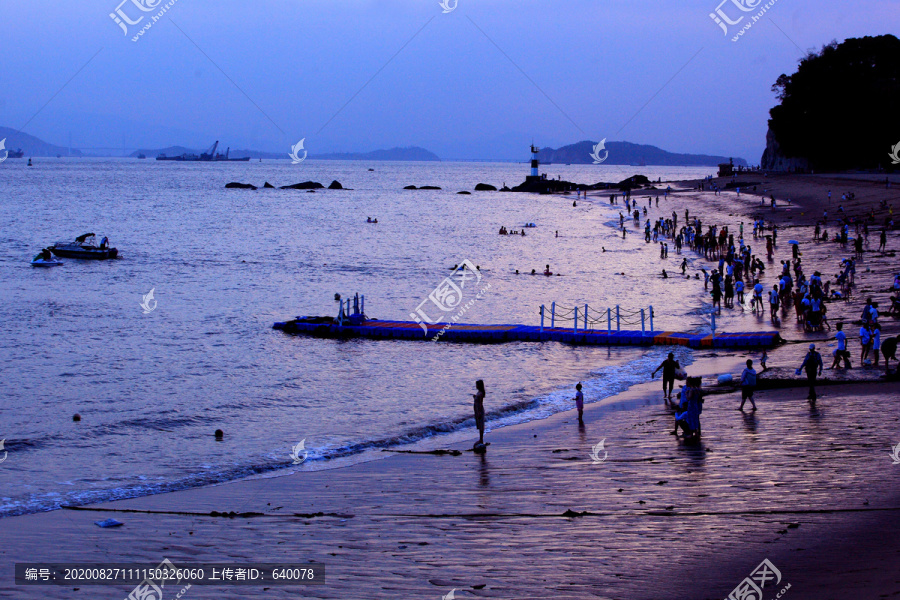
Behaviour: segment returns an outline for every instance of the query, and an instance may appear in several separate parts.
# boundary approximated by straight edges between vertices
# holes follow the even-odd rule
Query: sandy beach
[[[439,598],[456,587],[458,597],[535,598],[723,598],[765,558],[778,567],[795,598],[873,597],[900,590],[897,572],[900,499],[889,452],[900,423],[896,400],[899,384],[835,386],[824,391],[817,410],[809,409],[803,389],[759,393],[757,413],[737,411],[737,396],[711,396],[704,411],[704,435],[701,447],[684,446],[670,435],[671,414],[661,406],[657,382],[649,383],[607,403],[587,406],[585,427],[579,428],[570,413],[492,433],[490,450],[483,458],[466,451],[460,456],[402,455],[350,468],[238,483],[114,503],[79,511],[66,510],[12,519],[5,527],[4,561],[155,562],[165,557],[174,562],[258,561],[315,562],[326,566],[326,585],[302,588],[215,587],[214,595],[227,598],[390,598]],[[124,597],[127,588],[40,588],[41,598]],[[604,438],[608,460],[594,465],[590,448]],[[92,522],[114,517],[126,525],[114,530],[98,529]],[[5,588],[9,598],[34,598],[32,588]],[[213,517],[212,512],[262,513],[252,517]],[[592,566],[614,566],[615,576],[597,576]],[[622,402],[639,405],[625,411]]]
[[[782,597],[794,599],[871,598],[900,594],[900,466],[891,464],[890,449],[900,442],[900,383],[882,378],[883,368],[859,369],[856,322],[868,295],[886,306],[897,263],[898,234],[890,231],[886,254],[876,252],[878,228],[872,228],[871,242],[858,265],[853,300],[829,303],[829,322],[844,320],[860,382],[822,386],[817,407],[809,406],[803,386],[757,393],[758,411],[738,411],[740,393],[713,393],[704,402],[702,443],[689,446],[672,436],[673,413],[664,405],[658,378],[585,408],[585,425],[579,428],[573,411],[487,433],[491,445],[483,457],[467,451],[471,441],[448,446],[460,455],[384,453],[385,459],[348,467],[229,484],[6,519],[0,555],[7,566],[17,562],[223,562],[314,562],[325,566],[325,584],[305,587],[216,586],[189,590],[189,598],[441,598],[455,589],[456,598],[530,598],[701,599],[726,597],[766,558],[783,576],[763,590],[767,600],[790,586]],[[779,261],[791,258],[787,239],[799,240],[807,274],[816,269],[831,277],[851,250],[834,243],[813,243],[813,227],[822,210],[836,211],[842,191],[855,190],[856,199],[843,205],[847,213],[884,215],[880,201],[899,206],[900,191],[876,181],[832,176],[769,176],[756,195],[689,191],[697,184],[683,183],[659,208],[702,215],[705,206],[734,207],[733,229],[742,220],[749,240],[764,258],[764,242],[750,239],[754,215],[780,225],[775,262],[766,262],[769,286]],[[804,333],[790,312],[776,325],[760,314],[759,328],[777,327],[788,343],[770,353],[769,366],[791,371],[799,366],[808,342],[819,344],[828,367],[834,332]],[[121,598],[131,587],[23,587],[3,579],[0,590],[6,598]],[[758,358],[758,352],[699,351],[689,373],[703,376],[706,388],[722,373],[738,374],[746,358]],[[900,324],[882,311],[883,337],[898,335]],[[792,205],[758,206],[764,188]],[[109,517],[123,521],[124,527],[103,530],[92,523]],[[742,174],[738,178],[756,181],[762,174]],[[699,257],[686,248],[685,255],[700,265]],[[590,453],[603,440],[598,461]],[[588,201],[607,202],[605,193]]]

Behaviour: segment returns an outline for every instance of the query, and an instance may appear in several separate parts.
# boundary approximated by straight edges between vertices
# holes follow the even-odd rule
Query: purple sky
[[[756,164],[764,148],[767,113],[776,100],[770,89],[779,74],[793,72],[804,50],[817,49],[832,40],[895,32],[900,24],[900,1],[779,0],[735,43],[730,38],[767,4],[758,0],[727,0],[720,10],[732,20],[746,16],[725,35],[709,16],[720,0],[657,1],[458,0],[456,9],[444,15],[438,0],[178,0],[136,43],[130,40],[169,0],[150,12],[141,12],[134,3],[156,4],[160,0],[126,0],[120,10],[132,20],[146,16],[126,34],[109,16],[121,0],[75,0],[47,3],[0,0],[0,35],[4,49],[0,83],[0,125],[19,129],[53,143],[78,147],[160,147],[178,143],[203,148],[217,139],[232,147],[286,152],[301,137],[310,153],[421,145],[446,158],[527,158],[527,145],[557,146],[586,139],[654,144],[670,151],[740,156]],[[734,3],[756,6],[754,12],[741,12]]]

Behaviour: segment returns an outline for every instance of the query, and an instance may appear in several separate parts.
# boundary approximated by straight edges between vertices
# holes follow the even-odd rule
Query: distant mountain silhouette
[[[206,152],[206,149],[200,150],[192,149],[181,146],[171,146],[169,147],[155,150],[151,149],[140,149],[135,151],[128,156],[135,158],[140,154],[142,154],[151,159],[161,154],[171,157],[172,156],[180,156],[184,154],[194,154],[198,155],[202,152]]]
[[[22,133],[7,127],[0,127],[0,140],[6,138],[5,146],[7,150],[14,150],[20,148],[24,151],[26,157],[54,157],[58,155],[65,156],[70,156],[68,149],[48,143],[28,134]],[[71,156],[82,156],[82,152],[72,149]]]
[[[602,164],[614,165],[689,166],[715,166],[729,161],[729,157],[692,154],[683,154],[671,153],[651,145],[642,145],[625,142],[605,142],[605,150],[598,151],[601,159],[608,150],[608,156]],[[582,141],[558,149],[548,148],[541,149],[538,156],[542,164],[554,163],[575,164],[592,164],[594,160],[591,155],[596,142]],[[747,163],[743,158],[734,158],[734,165],[746,167]]]
[[[384,149],[363,153],[342,153],[320,154],[310,154],[310,159],[333,160],[357,160],[380,161],[440,161],[441,159],[433,153],[423,148],[414,146],[402,148],[397,147],[389,149]]]
[[[363,153],[347,153],[309,154],[307,159],[316,160],[345,160],[378,161],[440,161],[439,157],[426,149],[419,147],[398,148],[384,149]],[[154,158],[161,153],[170,156],[179,156],[183,154],[199,154],[207,150],[192,149],[181,146],[172,146],[167,148],[157,149],[138,149],[129,156],[136,157],[142,153],[149,158]],[[253,159],[289,159],[288,149],[281,153],[264,152],[245,149],[232,149],[229,156],[233,158],[249,156]],[[221,148],[217,152],[225,152]]]

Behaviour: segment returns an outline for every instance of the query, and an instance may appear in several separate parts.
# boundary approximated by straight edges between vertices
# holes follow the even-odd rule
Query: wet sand
[[[758,411],[738,411],[739,393],[709,395],[704,407],[702,444],[689,446],[671,436],[672,414],[663,404],[658,379],[586,408],[584,428],[577,426],[573,412],[489,433],[487,455],[390,454],[389,458],[352,467],[224,485],[3,520],[2,562],[46,561],[211,562],[317,562],[326,566],[326,585],[305,588],[217,587],[191,589],[189,597],[254,598],[439,598],[456,587],[456,598],[724,598],[766,557],[781,571],[788,598],[877,597],[900,593],[900,465],[891,465],[890,448],[900,442],[900,383],[876,383],[878,371],[860,370],[870,382],[822,387],[817,408],[808,406],[804,387],[757,393]],[[814,207],[812,198],[774,214],[785,223],[775,260],[788,258],[787,239],[800,239],[807,272],[835,265],[850,252],[835,244],[812,244],[812,222],[786,229]],[[857,292],[852,302],[829,304],[830,318],[858,319],[866,291],[885,299],[896,258],[869,251],[857,269]],[[797,368],[808,340],[827,345],[834,332],[805,334],[790,314],[776,325],[791,342],[771,353],[770,367]],[[10,598],[123,598],[131,587],[16,588],[4,577],[0,589]],[[660,204],[661,209],[693,212],[732,201],[736,215],[746,214],[746,231],[758,200],[686,192]],[[738,373],[746,354],[700,352],[690,374]],[[594,464],[590,448],[605,438],[606,461]],[[102,530],[92,523],[112,516],[126,526]],[[897,335],[897,320],[883,317],[886,335]],[[210,512],[261,513],[254,516],[211,516]],[[846,327],[857,358],[856,327]],[[765,597],[773,599],[780,588],[767,587]],[[760,317],[759,327],[771,328],[767,314]],[[769,262],[766,283],[777,276]],[[895,231],[887,248],[898,249]]]
[[[10,519],[4,524],[3,561],[159,562],[163,556],[175,562],[259,561],[316,562],[325,565],[327,584],[308,588],[207,587],[221,598],[339,598],[440,597],[457,587],[457,597],[542,598],[723,598],[766,557],[780,570],[793,598],[867,597],[900,591],[900,496],[897,485],[900,468],[891,464],[889,448],[900,441],[899,383],[823,387],[817,410],[808,406],[803,388],[758,393],[759,410],[739,412],[737,395],[709,396],[703,412],[704,437],[701,446],[687,446],[670,435],[672,416],[662,404],[658,380],[631,390],[616,400],[586,407],[586,426],[579,428],[570,412],[488,434],[491,445],[484,458],[467,451],[459,456],[401,455],[349,468],[237,483],[107,504],[88,511],[65,510]],[[124,597],[126,588],[11,588],[4,582],[4,593],[13,598],[33,598]],[[589,452],[603,438],[608,459],[595,465]],[[99,529],[92,522],[111,517],[126,523],[119,529]],[[255,517],[213,518],[211,511],[263,513]],[[616,408],[622,402],[638,403],[639,408]]]

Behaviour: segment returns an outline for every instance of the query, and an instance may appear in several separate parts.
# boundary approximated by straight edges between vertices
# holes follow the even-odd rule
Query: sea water
[[[671,243],[669,261],[659,261],[658,245],[644,243],[641,226],[623,240],[616,228],[622,205],[610,206],[606,196],[573,205],[574,197],[492,192],[457,193],[481,183],[517,185],[528,171],[528,164],[289,161],[192,164],[147,160],[64,158],[0,164],[0,370],[0,439],[5,439],[6,458],[0,465],[0,516],[217,483],[259,473],[326,467],[337,457],[371,456],[373,451],[472,431],[471,405],[475,379],[486,382],[489,428],[524,421],[572,408],[575,382],[584,381],[586,402],[594,402],[644,380],[670,349],[574,347],[555,343],[468,344],[303,338],[272,329],[272,323],[303,315],[337,315],[336,295],[365,294],[365,312],[372,318],[406,320],[465,259],[480,267],[479,298],[473,283],[464,291],[465,322],[540,324],[539,306],[556,303],[560,316],[589,304],[592,328],[607,329],[606,310],[620,305],[624,328],[640,329],[639,310],[654,306],[656,329],[697,331],[707,327],[708,298],[700,281],[659,277],[662,267],[674,275],[681,260]],[[108,237],[120,256],[114,261],[68,261],[56,269],[33,269],[28,262],[42,247],[89,232]],[[714,169],[551,165],[541,169],[576,182],[619,181],[638,172],[665,181],[705,177]],[[266,181],[279,186],[305,181],[340,182],[347,190],[304,191],[261,188]],[[537,224],[524,235],[498,236],[500,226],[519,231],[526,222]],[[298,468],[290,451],[302,440],[308,455]],[[661,190],[662,199],[649,218],[672,215]],[[224,189],[229,181],[253,183],[259,191]],[[406,185],[437,185],[441,191],[403,190]],[[557,276],[529,275],[548,266]],[[680,359],[690,362],[690,351],[678,350]]]

